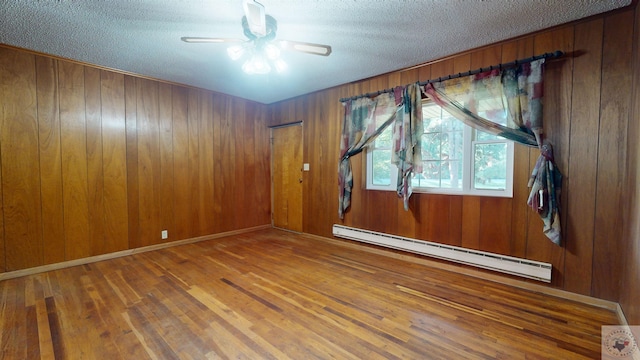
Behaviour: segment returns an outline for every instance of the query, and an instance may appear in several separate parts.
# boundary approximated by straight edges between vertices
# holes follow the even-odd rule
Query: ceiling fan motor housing
[[[274,39],[276,35],[277,27],[277,21],[273,17],[269,15],[265,15],[265,21],[266,35],[260,37],[255,35],[250,29],[248,21],[246,16],[242,16],[242,26],[246,37],[251,40],[264,39],[265,41],[269,41]]]

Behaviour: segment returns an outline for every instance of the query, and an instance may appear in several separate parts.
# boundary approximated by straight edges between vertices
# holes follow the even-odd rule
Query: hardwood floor
[[[176,247],[65,269],[0,282],[0,359],[237,359],[307,359],[311,358],[364,359],[592,359],[600,357],[600,326],[617,324],[616,315],[608,310],[459,274],[371,251],[367,247],[269,229],[261,231]]]

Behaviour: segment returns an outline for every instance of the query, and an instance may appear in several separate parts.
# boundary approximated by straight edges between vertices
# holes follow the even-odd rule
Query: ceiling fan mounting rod
[[[261,39],[265,39],[267,41],[273,40],[275,38],[277,29],[277,21],[273,17],[269,15],[265,15],[265,21],[266,35],[260,37],[255,35],[251,30],[247,19],[246,15],[242,17],[242,25],[244,33],[247,38],[251,40]]]

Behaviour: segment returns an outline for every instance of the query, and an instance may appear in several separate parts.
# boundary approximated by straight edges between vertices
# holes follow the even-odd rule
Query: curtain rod
[[[557,58],[565,54],[561,51],[554,51],[556,52],[542,54],[523,59],[516,60],[511,62],[494,65],[489,67],[472,70],[462,73],[454,74],[425,81],[419,83],[420,87],[431,83],[435,83],[443,81],[476,74],[497,69],[507,68],[535,61],[540,59]],[[353,100],[364,97],[370,97],[379,95],[383,93],[389,93],[394,91],[394,89],[385,89],[378,91],[340,99],[340,102],[344,102],[348,100]]]

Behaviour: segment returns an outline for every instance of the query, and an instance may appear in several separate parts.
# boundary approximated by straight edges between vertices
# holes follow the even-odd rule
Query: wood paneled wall
[[[640,146],[638,140],[640,136],[640,7],[636,7],[635,19],[634,50],[632,60],[635,65],[633,77],[632,108],[627,137],[628,139],[627,175],[625,186],[623,207],[624,223],[623,241],[615,256],[621,264],[622,270],[620,283],[622,288],[619,301],[629,324],[640,324],[640,272]]]
[[[625,192],[623,187],[627,155],[626,148],[631,96],[632,46],[635,11],[628,9],[471,51],[437,62],[329,89],[272,105],[272,125],[303,120],[305,145],[304,162],[310,163],[310,172],[305,172],[304,203],[304,232],[330,237],[335,223],[553,263],[553,287],[615,301],[619,298],[621,266],[616,260],[622,241],[622,218],[619,214]],[[528,194],[526,183],[538,152],[516,145],[514,198],[413,194],[409,212],[405,212],[395,193],[363,190],[364,185],[354,188],[351,208],[342,222],[337,216],[337,172],[342,109],[338,99],[487,66],[557,50],[564,51],[568,55],[546,64],[545,83],[545,132],[553,144],[557,163],[564,176],[561,206],[565,246],[554,246],[542,233],[542,221],[525,205]],[[355,181],[364,183],[362,155],[351,158]]]
[[[130,76],[4,47],[0,47],[0,247],[0,272],[16,270],[166,242],[270,224],[269,135],[266,125],[267,106],[228,96]],[[169,240],[161,240],[161,230],[168,230]]]
[[[340,86],[268,106],[202,90],[163,83],[8,48],[0,48],[0,271],[15,270],[160,243],[160,230],[169,230],[168,242],[270,223],[269,147],[267,125],[304,121],[304,160],[311,170],[303,173],[303,232],[329,237],[335,223],[548,262],[554,266],[552,287],[621,302],[635,324],[640,322],[640,310],[637,305],[638,279],[640,233],[638,179],[640,153],[637,143],[640,113],[638,55],[638,10],[628,9],[482,48],[428,64]],[[414,194],[407,213],[394,193],[354,189],[351,209],[342,222],[337,216],[337,171],[342,110],[339,99],[557,50],[565,51],[567,56],[547,63],[545,79],[545,132],[554,145],[557,163],[564,176],[561,206],[565,246],[555,246],[543,236],[541,221],[525,204],[528,193],[526,182],[537,156],[536,151],[516,146],[514,198]],[[352,158],[356,182],[364,183],[362,155]],[[635,86],[629,74],[635,69]],[[620,262],[620,249],[627,253]]]

